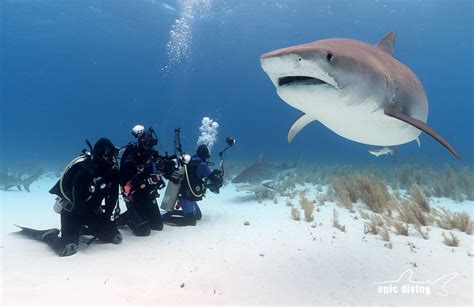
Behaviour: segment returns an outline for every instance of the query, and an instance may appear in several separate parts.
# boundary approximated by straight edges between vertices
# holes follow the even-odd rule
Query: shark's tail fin
[[[301,154],[297,161],[295,163],[293,167],[294,168],[298,168],[300,165],[303,158],[303,154]]]
[[[43,171],[44,170],[38,170],[30,176],[24,180],[22,181],[22,185],[27,192],[30,192],[30,185],[35,181],[42,175]]]

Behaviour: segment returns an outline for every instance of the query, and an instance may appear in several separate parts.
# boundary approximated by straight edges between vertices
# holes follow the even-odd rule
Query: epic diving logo
[[[426,295],[428,296],[433,294],[447,297],[448,293],[445,287],[450,281],[457,277],[459,273],[455,272],[447,274],[433,281],[429,280],[422,282],[412,280],[413,274],[412,270],[408,269],[401,274],[398,280],[386,281],[376,283],[372,284],[377,286],[377,293],[385,295],[397,294],[406,295]]]

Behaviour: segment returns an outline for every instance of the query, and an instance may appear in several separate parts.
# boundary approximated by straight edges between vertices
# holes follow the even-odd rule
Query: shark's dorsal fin
[[[391,117],[393,117],[413,126],[417,128],[427,134],[433,138],[446,148],[449,152],[459,160],[461,160],[461,158],[454,148],[440,135],[434,130],[424,122],[417,119],[411,117],[403,113],[399,110],[393,106],[390,106],[385,109],[385,114]]]
[[[377,44],[377,46],[385,52],[393,56],[394,50],[395,36],[396,36],[395,32],[388,32]]]
[[[307,125],[312,122],[316,120],[315,118],[307,114],[303,114],[295,120],[288,133],[288,142],[291,143],[294,137]]]

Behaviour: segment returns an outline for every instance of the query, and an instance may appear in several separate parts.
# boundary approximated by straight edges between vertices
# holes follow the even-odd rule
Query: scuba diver
[[[163,223],[161,215],[156,199],[159,195],[158,190],[165,186],[162,175],[166,177],[175,169],[175,162],[168,157],[160,156],[159,152],[154,149],[158,142],[155,132],[151,127],[146,131],[143,125],[136,125],[132,130],[132,134],[138,141],[127,145],[121,158],[120,169],[120,181],[122,188],[122,194],[126,204],[127,211],[120,216],[117,221],[117,225],[121,226],[128,225],[136,236],[149,236],[152,230],[161,231],[163,228]]]
[[[176,207],[183,209],[170,211],[163,215],[163,220],[168,224],[173,224],[179,226],[195,226],[198,220],[202,219],[202,213],[197,203],[203,198],[207,189],[215,193],[219,193],[219,189],[223,184],[223,171],[218,169],[210,170],[207,162],[210,157],[210,153],[208,147],[203,144],[198,146],[196,153],[184,166],[185,172],[181,183]]]
[[[111,220],[111,215],[118,201],[119,178],[118,167],[116,157],[118,151],[109,139],[100,138],[93,147],[86,141],[91,149],[91,153],[83,149],[83,154],[72,160],[66,168],[63,175],[49,192],[58,196],[56,200],[55,209],[61,216],[61,231],[56,228],[41,231],[18,226],[22,229],[21,233],[45,242],[52,247],[59,256],[70,256],[77,252],[80,234],[95,236],[89,243],[97,238],[106,243],[120,244],[122,240],[121,234]],[[101,206],[104,199],[106,206]]]

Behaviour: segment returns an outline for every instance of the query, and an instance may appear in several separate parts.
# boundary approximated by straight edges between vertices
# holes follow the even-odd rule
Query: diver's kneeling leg
[[[196,212],[195,211],[196,215],[196,220],[201,220],[202,218],[202,213],[200,209],[200,208],[196,202],[195,206]]]
[[[145,205],[145,213],[147,217],[150,224],[150,229],[155,230],[159,231],[163,230],[163,222],[162,218],[156,199],[148,199]]]
[[[122,236],[117,228],[114,224],[110,222],[111,223],[106,223],[99,232],[97,236],[102,241],[107,243],[120,244],[122,241]]]
[[[182,221],[183,226],[195,226],[197,222],[196,221],[196,215],[194,214],[187,214],[183,216]]]
[[[55,251],[59,256],[63,257],[72,255],[76,253],[78,249],[79,238],[82,227],[81,223],[79,221],[78,217],[68,212],[61,212],[61,237],[56,236],[58,235],[49,236],[44,239]]]
[[[128,225],[136,236],[149,236],[151,231],[150,228],[149,222],[145,219],[143,217],[143,213],[140,211],[136,209],[139,209],[135,207],[131,207],[128,209],[130,212],[130,219],[128,223]]]
[[[152,230],[161,231],[163,230],[163,220],[160,213],[159,212],[151,218],[150,219],[150,227]]]
[[[151,232],[150,226],[148,222],[147,221],[143,221],[137,225],[134,225],[133,229],[132,227],[133,233],[137,236],[149,236]]]

